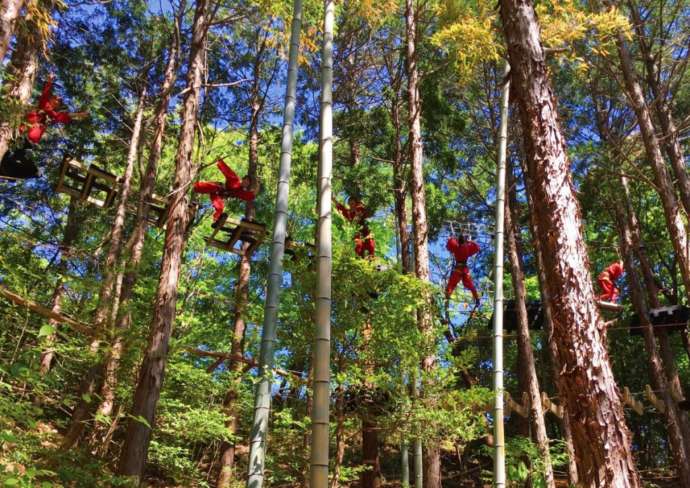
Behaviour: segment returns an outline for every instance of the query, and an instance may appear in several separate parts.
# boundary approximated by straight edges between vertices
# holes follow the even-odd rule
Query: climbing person
[[[599,297],[600,301],[615,303],[619,295],[619,291],[615,283],[618,278],[624,273],[623,262],[619,260],[610,265],[600,273],[597,279],[599,285],[603,293]]]
[[[360,200],[354,197],[349,197],[347,202],[348,207],[334,200],[337,209],[346,220],[359,226],[359,231],[354,235],[355,251],[356,255],[361,258],[365,257],[366,252],[369,258],[373,258],[375,253],[375,240],[373,235],[370,230],[366,221],[372,214]]]
[[[375,240],[366,222],[364,222],[360,229],[360,231],[356,233],[354,238],[355,246],[355,252],[359,258],[365,258],[366,252],[371,260],[375,255]]]
[[[343,216],[348,221],[361,226],[365,224],[366,219],[372,215],[360,200],[355,197],[349,197],[347,201],[348,207],[334,200],[337,209]]]
[[[222,159],[218,159],[215,163],[225,178],[225,183],[218,182],[204,181],[195,182],[193,188],[195,193],[208,194],[214,209],[212,228],[216,228],[226,215],[223,211],[225,206],[225,198],[236,198],[245,201],[253,201],[255,198],[255,192],[250,190],[251,184],[251,180],[248,176],[244,176],[241,180],[238,176]]]
[[[56,123],[67,124],[75,120],[83,118],[87,116],[87,112],[77,112],[57,111],[60,107],[62,103],[62,99],[52,94],[52,88],[54,79],[54,75],[50,74],[44,85],[42,93],[39,99],[37,107],[25,116],[26,123],[21,125],[19,128],[20,133],[26,133],[27,140],[33,144],[38,144],[46,130],[49,123]]]
[[[458,283],[462,281],[464,287],[471,292],[477,307],[480,305],[480,298],[472,279],[467,262],[468,258],[476,254],[480,251],[479,245],[471,240],[462,235],[458,235],[458,237],[451,236],[447,241],[446,248],[453,254],[455,261],[454,267],[447,284],[445,295],[447,300],[451,297]]]

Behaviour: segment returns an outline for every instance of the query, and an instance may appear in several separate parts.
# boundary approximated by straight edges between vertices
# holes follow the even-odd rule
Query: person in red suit
[[[75,120],[80,119],[86,116],[87,112],[77,112],[57,111],[63,102],[60,98],[52,94],[52,90],[54,75],[51,74],[45,82],[41,96],[35,109],[25,115],[25,119],[26,123],[21,125],[19,129],[21,133],[26,132],[27,140],[34,144],[38,144],[50,123],[56,123],[67,124]]]
[[[217,167],[225,177],[225,183],[217,182],[203,181],[195,182],[193,188],[195,193],[208,194],[214,209],[213,220],[214,220],[213,227],[217,226],[221,218],[224,214],[225,198],[236,198],[245,201],[253,201],[255,198],[255,193],[250,190],[251,181],[248,175],[241,179],[238,176],[221,158],[216,161]]]
[[[624,273],[623,262],[619,260],[609,266],[599,274],[597,281],[603,292],[599,297],[599,300],[615,303],[619,295],[619,291],[616,286],[615,281]]]
[[[368,253],[368,258],[373,258],[375,255],[375,240],[368,226],[365,221],[359,232],[356,233],[354,238],[356,255],[361,258],[365,258],[365,253]]]
[[[455,265],[448,281],[445,294],[447,299],[449,299],[459,282],[462,281],[464,287],[471,292],[477,306],[479,306],[480,302],[479,294],[473,282],[467,262],[468,258],[476,254],[480,251],[479,245],[461,235],[457,237],[450,237],[447,242],[446,247],[453,255],[455,259]]]
[[[367,224],[366,219],[370,217],[371,213],[361,201],[351,196],[348,200],[348,206],[343,205],[335,200],[336,207],[346,220],[359,226],[359,231],[354,235],[355,252],[358,257],[363,258],[367,252],[369,258],[373,258],[375,254],[375,240]]]

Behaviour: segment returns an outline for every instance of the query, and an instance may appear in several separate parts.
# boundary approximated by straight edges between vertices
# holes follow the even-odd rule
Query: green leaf
[[[16,478],[9,478],[4,481],[4,486],[15,486],[19,485],[20,481]]]
[[[49,325],[45,325],[40,328],[38,335],[39,338],[49,336],[54,334],[56,329],[53,326]]]

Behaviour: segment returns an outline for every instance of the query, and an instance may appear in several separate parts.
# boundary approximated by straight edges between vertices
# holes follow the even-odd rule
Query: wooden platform
[[[206,238],[207,244],[213,247],[240,255],[243,255],[242,246],[243,243],[249,243],[250,245],[247,250],[247,256],[250,257],[256,249],[263,241],[266,234],[266,229],[265,225],[255,222],[243,219],[239,221],[225,217],[221,217],[221,221],[210,236]]]
[[[115,175],[104,170],[93,164],[87,167],[76,160],[71,158],[65,158],[62,162],[56,191],[68,194],[82,201],[86,201],[102,208],[110,207],[113,203],[116,197],[119,184],[119,180]]]
[[[159,227],[164,227],[168,212],[168,200],[154,193],[146,202],[149,207],[149,210],[147,218],[149,224]],[[139,201],[137,197],[135,202],[128,203],[127,207],[127,211],[132,214],[136,215],[138,211],[138,205]]]
[[[661,307],[649,310],[649,321],[657,332],[660,330],[664,330],[669,333],[685,330],[690,319],[690,308],[679,305]],[[630,320],[630,335],[643,335],[642,323],[638,315],[633,314]]]
[[[121,183],[121,178],[100,168],[96,165],[92,164],[87,167],[73,158],[65,158],[61,165],[56,191],[70,195],[82,201],[88,202],[102,208],[107,208],[112,206],[118,194]],[[154,194],[148,199],[149,211],[147,219],[150,224],[159,227],[163,227],[167,218],[168,208],[168,198]],[[133,197],[132,201],[127,203],[127,212],[136,215],[138,208],[138,198]]]
[[[622,312],[624,308],[622,305],[616,303],[604,301],[597,301],[597,304],[600,309],[600,310],[610,312]]]

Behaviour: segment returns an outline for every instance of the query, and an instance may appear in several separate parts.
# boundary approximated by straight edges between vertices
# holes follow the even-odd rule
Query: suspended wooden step
[[[222,215],[218,225],[214,230],[210,237],[206,238],[206,242],[211,246],[240,255],[243,255],[242,244],[246,243],[250,244],[247,250],[247,256],[250,257],[256,249],[263,241],[266,234],[266,228],[264,224],[246,220],[237,221]]]
[[[169,200],[156,194],[154,194],[148,198],[146,203],[149,207],[147,218],[148,223],[157,227],[163,227],[167,218],[169,207],[168,208]],[[132,202],[127,205],[127,211],[135,216],[138,211],[138,197],[135,202]]]
[[[649,310],[649,321],[655,329],[655,333],[661,330],[665,330],[668,333],[681,331],[685,330],[690,319],[690,308],[680,305],[669,306],[661,307]],[[638,315],[634,314],[631,318],[629,326],[630,335],[639,336],[643,335],[643,325]]]
[[[612,312],[618,313],[623,311],[624,307],[621,305],[616,303],[604,301],[597,301],[597,304],[601,311]]]
[[[104,170],[93,164],[87,167],[76,160],[72,158],[65,158],[62,162],[56,191],[68,194],[82,201],[86,201],[102,208],[106,208],[112,205],[116,197],[118,189],[119,181],[115,175]]]
[[[540,330],[543,328],[544,320],[544,313],[541,301],[535,301],[528,301],[526,305],[528,317],[528,325],[530,330]],[[515,300],[506,300],[504,303],[503,329],[509,331],[515,331],[518,327],[518,312]],[[493,329],[493,323],[494,317],[492,313],[491,319],[488,322],[488,327]]]

